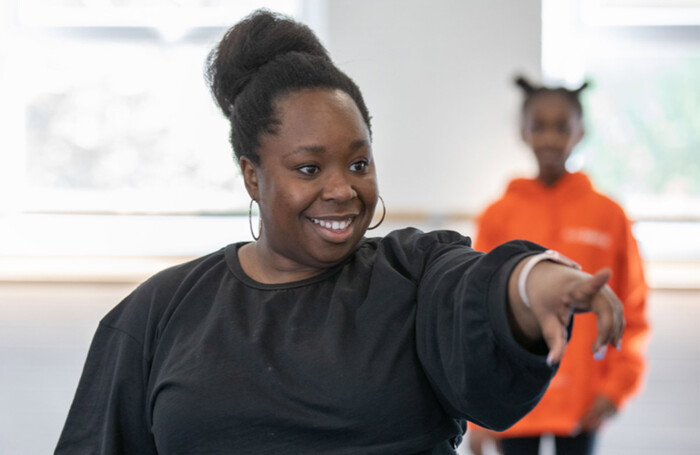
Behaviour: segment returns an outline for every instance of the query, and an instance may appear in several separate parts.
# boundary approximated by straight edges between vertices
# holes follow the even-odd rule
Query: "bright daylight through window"
[[[586,78],[593,85],[586,93],[587,131],[573,164],[577,166],[583,164],[601,189],[621,201],[636,220],[677,220],[700,221],[700,134],[700,0],[667,1],[655,0],[543,0],[543,75],[551,80],[575,84]]]
[[[262,2],[232,2],[221,0],[24,0],[6,3],[3,36],[0,55],[3,98],[2,115],[12,126],[2,138],[2,150],[11,150],[4,190],[16,196],[0,209],[48,213],[221,213],[243,212],[248,206],[228,142],[228,125],[211,100],[202,72],[207,53],[226,28]],[[292,15],[298,13],[295,0],[264,3]]]

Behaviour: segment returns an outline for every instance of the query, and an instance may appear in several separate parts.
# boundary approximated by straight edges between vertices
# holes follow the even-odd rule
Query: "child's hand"
[[[584,432],[593,432],[598,430],[603,423],[617,413],[617,409],[613,403],[608,398],[601,396],[597,396],[589,409],[582,417],[576,430],[577,433]]]
[[[491,431],[484,429],[477,430],[469,430],[467,434],[468,442],[468,447],[473,455],[483,455],[487,453],[487,449],[489,445],[493,445],[497,453],[502,454],[502,450],[499,437],[498,439]]]

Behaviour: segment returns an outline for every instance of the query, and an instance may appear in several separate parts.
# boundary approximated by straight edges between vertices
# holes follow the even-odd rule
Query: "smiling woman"
[[[287,282],[307,278],[345,258],[362,238],[373,216],[378,194],[375,169],[371,151],[369,129],[353,100],[343,90],[301,90],[277,100],[277,110],[280,114],[280,124],[275,135],[263,135],[259,149],[260,165],[256,166],[249,157],[242,157],[240,163],[248,192],[259,204],[263,225],[260,241],[242,247],[240,251],[243,266],[250,276],[261,282]]]
[[[624,321],[619,301],[605,284],[610,275],[605,269],[592,276],[567,265],[537,244],[519,241],[505,243],[486,255],[471,249],[469,239],[449,230],[424,233],[408,227],[377,238],[364,238],[379,198],[371,142],[369,114],[357,85],[334,65],[311,29],[288,18],[260,10],[232,27],[209,57],[208,74],[212,92],[231,126],[231,140],[249,196],[259,204],[262,222],[259,239],[229,245],[213,253],[163,271],[150,278],[105,316],[95,334],[75,398],[55,453],[62,454],[92,451],[108,454],[235,453],[239,454],[360,453],[385,454],[454,454],[468,419],[497,430],[508,427],[529,411],[543,393],[565,350],[567,327],[573,312],[594,312],[601,328],[591,346],[596,353],[620,342]]]

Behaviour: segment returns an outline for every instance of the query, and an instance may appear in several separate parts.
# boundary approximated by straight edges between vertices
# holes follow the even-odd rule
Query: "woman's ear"
[[[239,165],[243,176],[246,189],[252,200],[257,200],[259,187],[258,186],[258,175],[259,167],[247,157],[244,156],[239,158]]]

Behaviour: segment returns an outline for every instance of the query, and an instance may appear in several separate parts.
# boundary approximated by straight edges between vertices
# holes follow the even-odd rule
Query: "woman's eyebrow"
[[[293,156],[297,154],[308,153],[317,155],[322,154],[326,152],[326,147],[318,145],[302,145],[291,150],[283,154],[283,158],[287,158]],[[349,146],[349,150],[354,151],[369,146],[369,142],[365,139],[357,139],[359,140],[352,141]]]
[[[308,145],[310,146],[300,146],[293,149],[283,154],[283,158],[286,158],[295,155],[304,153],[319,154],[325,153],[326,147],[321,146]]]

